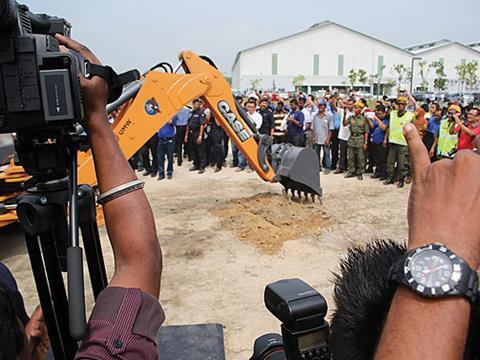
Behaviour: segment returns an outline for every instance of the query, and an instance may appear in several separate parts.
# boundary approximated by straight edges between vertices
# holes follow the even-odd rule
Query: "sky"
[[[112,66],[119,72],[134,68],[142,71],[161,61],[167,61],[175,65],[179,52],[186,50],[209,56],[224,74],[229,75],[236,55],[241,50],[304,30],[321,21],[330,20],[401,47],[444,38],[463,43],[480,42],[478,19],[480,0],[343,0],[329,1],[319,0],[273,1],[267,0],[259,1],[245,0],[236,2],[212,0],[193,1],[189,0],[164,1],[146,0],[18,0],[28,5],[33,12],[44,13],[65,18],[73,24],[72,37],[83,43],[93,50],[103,63]]]

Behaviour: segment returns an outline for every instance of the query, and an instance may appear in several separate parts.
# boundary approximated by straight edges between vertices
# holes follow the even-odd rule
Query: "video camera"
[[[80,86],[80,76],[91,77],[97,75],[105,79],[109,88],[109,102],[113,102],[121,95],[123,86],[127,83],[138,79],[140,75],[137,70],[132,70],[118,76],[111,67],[92,64],[74,51],[62,52],[54,34],[60,34],[70,38],[71,25],[67,20],[49,15],[32,13],[26,5],[22,5],[13,0],[0,0],[0,133],[17,133],[16,149],[23,166],[29,174],[41,182],[66,177],[69,161],[65,149],[71,146],[72,135],[81,134],[83,129],[78,124],[84,117]],[[86,140],[86,135],[79,139],[74,137],[76,141]]]
[[[282,322],[281,328],[282,336],[274,333],[266,334],[256,339],[254,346],[254,352],[250,360],[326,360],[331,358],[328,345],[329,341],[329,325],[325,318],[327,311],[327,304],[325,298],[313,288],[301,280],[297,279],[286,279],[267,285],[264,294],[264,299],[267,309]]]
[[[43,14],[33,14],[26,5],[21,5],[12,0],[0,0],[0,133],[30,131],[41,128],[55,128],[73,125],[83,119],[83,109],[80,92],[79,76],[84,70],[81,57],[73,52],[60,52],[58,41],[54,37],[55,33],[70,37],[71,25],[67,20]]]

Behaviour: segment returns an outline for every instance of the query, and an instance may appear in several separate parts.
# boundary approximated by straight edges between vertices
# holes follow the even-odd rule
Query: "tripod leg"
[[[91,284],[95,299],[97,298],[100,293],[108,284],[107,279],[100,238],[96,221],[81,223],[81,230],[85,253],[90,275]]]
[[[66,359],[73,359],[78,348],[76,342],[70,338],[69,330],[68,302],[66,292],[56,248],[54,236],[50,233],[40,234],[40,241],[45,262],[45,266],[49,281],[55,314],[57,314],[56,321],[63,343]]]
[[[60,330],[57,323],[51,296],[45,271],[45,269],[37,237],[25,234],[25,237],[31,265],[39,297],[40,302],[48,331],[53,353],[56,359],[61,359],[65,358],[65,350],[63,346]]]

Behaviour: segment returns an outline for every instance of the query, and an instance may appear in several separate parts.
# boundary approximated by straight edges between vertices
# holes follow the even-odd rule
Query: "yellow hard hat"
[[[355,106],[359,107],[363,109],[365,106],[365,104],[364,103],[360,101],[356,101],[354,104],[354,106]]]
[[[461,109],[460,106],[456,105],[450,105],[450,107],[448,109],[449,111],[452,110],[456,111],[457,113],[461,113]]]

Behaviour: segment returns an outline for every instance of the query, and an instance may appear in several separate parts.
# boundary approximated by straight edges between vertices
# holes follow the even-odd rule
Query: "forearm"
[[[435,300],[421,298],[410,290],[400,287],[396,292],[392,302],[384,329],[375,356],[376,360],[386,359],[390,360],[403,359],[417,360],[429,359],[444,360],[451,359],[462,359],[470,314],[470,306],[467,300],[460,298],[454,298]],[[422,329],[416,332],[415,329]]]
[[[460,124],[460,128],[463,132],[469,136],[476,136],[475,132],[473,131],[463,124]]]
[[[115,273],[110,285],[128,287],[137,287],[158,297],[160,284],[161,262],[161,252],[159,243],[157,238],[153,214],[146,196],[143,190],[137,190],[104,204],[103,208],[107,229],[114,253],[115,261]],[[94,119],[89,119],[87,129],[92,149],[99,188],[101,193],[120,185],[136,179],[135,175],[124,156],[114,135],[106,121],[106,114],[97,114]]]

